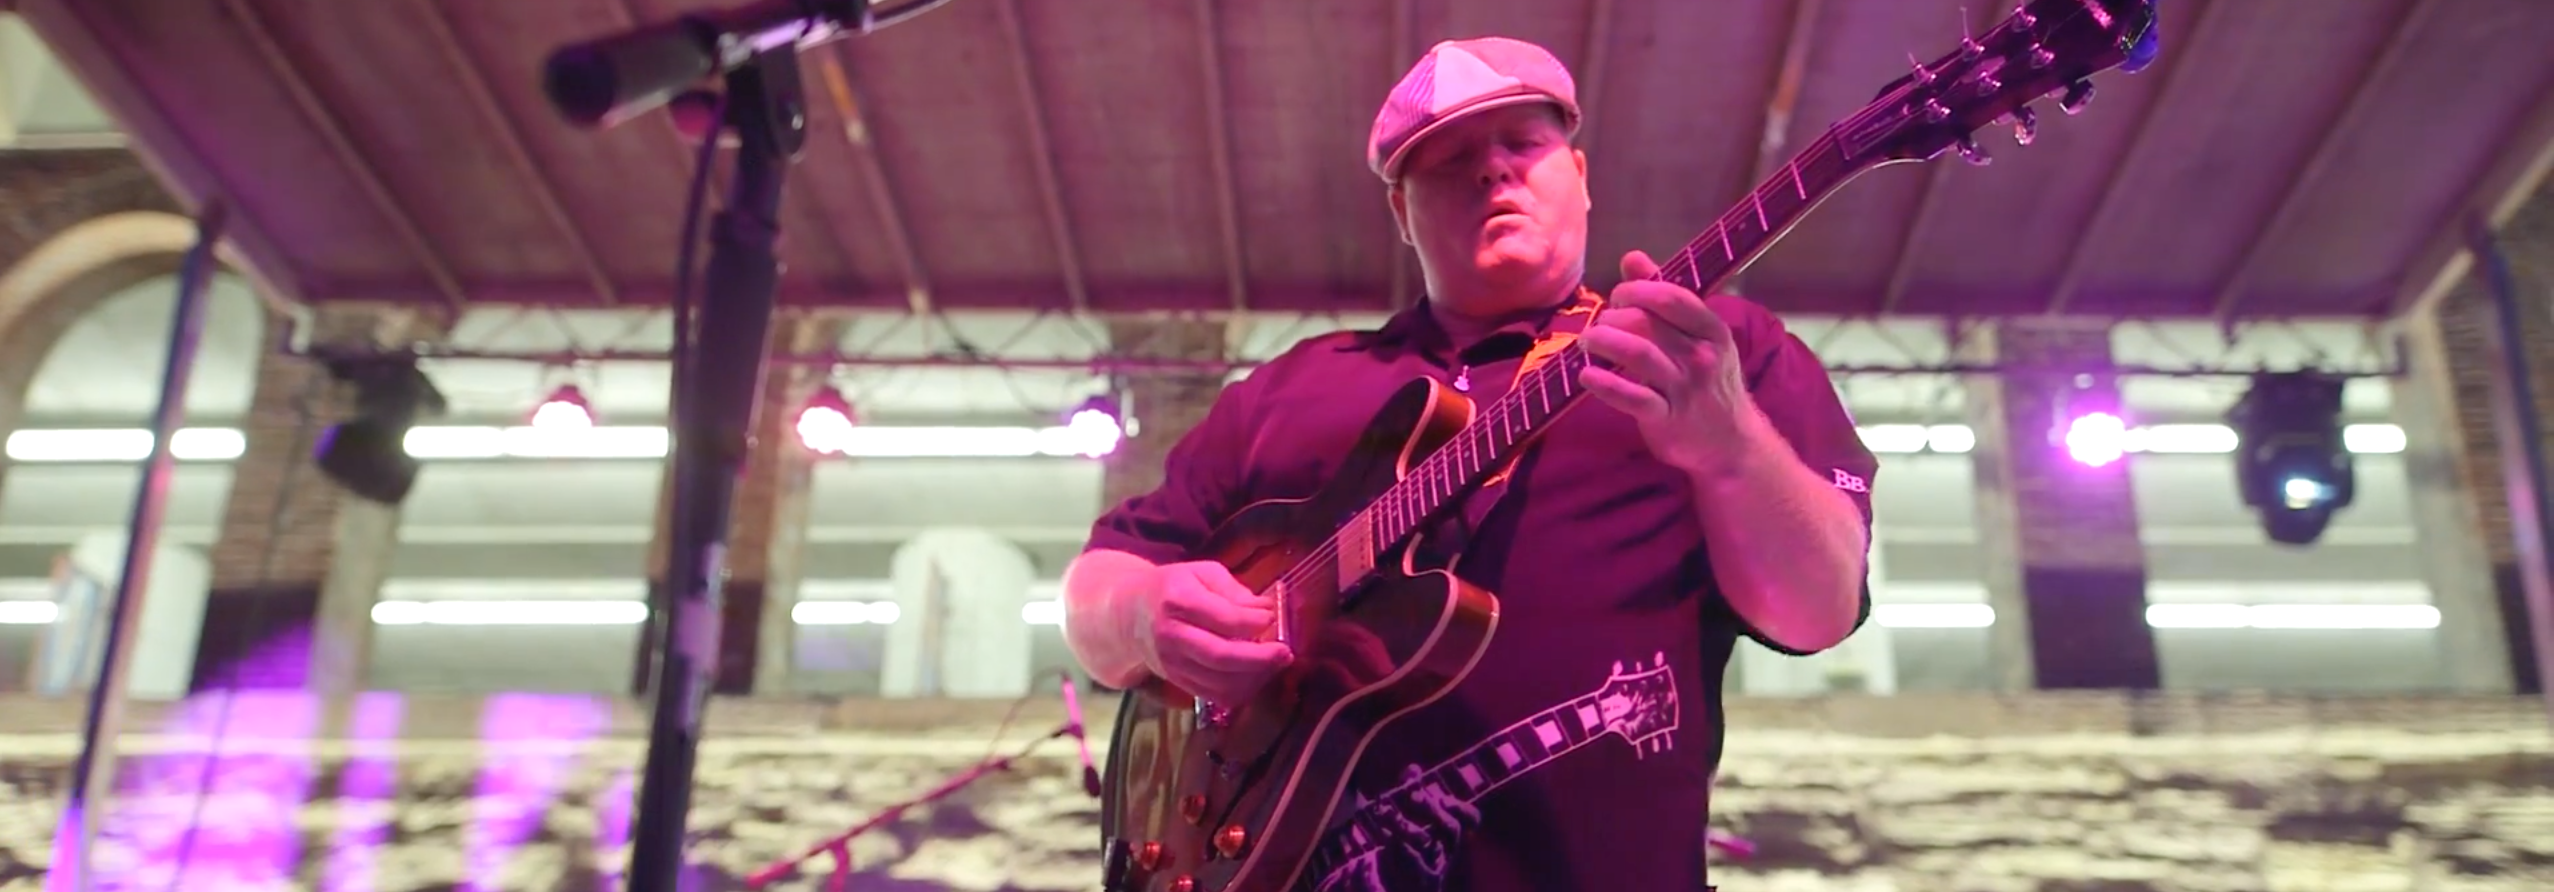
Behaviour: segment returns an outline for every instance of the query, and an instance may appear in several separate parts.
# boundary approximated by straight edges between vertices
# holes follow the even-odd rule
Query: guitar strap
[[[1591,325],[1604,304],[1604,298],[1592,289],[1582,285],[1569,306],[1561,308],[1547,331],[1536,340],[1520,363],[1509,392],[1514,393],[1516,387],[1523,383],[1527,376],[1576,340]],[[1482,489],[1487,490],[1504,485],[1527,450],[1523,450],[1503,464],[1482,484]],[[1563,324],[1570,317],[1576,317],[1575,325]]]

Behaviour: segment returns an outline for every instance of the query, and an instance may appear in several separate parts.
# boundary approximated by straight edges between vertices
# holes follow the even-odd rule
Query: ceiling
[[[1594,267],[1633,247],[1664,253],[1688,241],[1760,177],[1904,72],[1911,52],[1931,60],[1988,20],[1982,0],[957,0],[910,23],[821,50],[810,60],[811,138],[786,194],[783,299],[803,304],[929,309],[1374,311],[1415,292],[1360,146],[1375,104],[1414,52],[1441,37],[1501,32],[1546,44],[1580,73],[1592,162]],[[2539,175],[2554,129],[2554,3],[2532,0],[2181,0],[2164,4],[2163,59],[2138,75],[2106,74],[2083,116],[2050,115],[2029,149],[1987,133],[1994,166],[1891,166],[1846,187],[1748,272],[1745,290],[1785,314],[1999,314],[2053,310],[2148,317],[2361,316],[2389,312],[2431,288],[2458,248],[2449,223],[2472,211],[2505,212]],[[668,297],[689,153],[662,113],[596,133],[562,124],[536,86],[549,49],[697,6],[672,0],[204,0],[14,0],[17,9],[190,204],[217,193],[234,200],[236,241],[260,274],[301,298],[569,305],[659,304]],[[828,89],[838,64],[849,103]]]

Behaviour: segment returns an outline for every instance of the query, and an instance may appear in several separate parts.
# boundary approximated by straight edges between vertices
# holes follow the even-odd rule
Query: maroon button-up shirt
[[[1501,624],[1477,668],[1452,694],[1388,726],[1362,760],[1341,820],[1364,816],[1365,836],[1403,826],[1402,841],[1307,881],[1304,889],[1469,892],[1700,889],[1708,788],[1722,745],[1720,689],[1735,642],[1743,634],[1775,648],[1734,613],[1719,594],[1687,476],[1650,456],[1631,417],[1592,399],[1554,423],[1502,484],[1471,498],[1454,534],[1429,536],[1462,549],[1457,574],[1500,598]],[[1399,314],[1378,330],[1330,334],[1305,340],[1223,392],[1205,419],[1170,451],[1164,484],[1109,511],[1095,525],[1088,548],[1126,551],[1160,563],[1188,560],[1219,523],[1256,500],[1311,496],[1345,462],[1355,438],[1394,391],[1416,376],[1466,380],[1471,398],[1485,404],[1505,394],[1533,340],[1567,317],[1558,310],[1496,332],[1458,354],[1424,305]],[[1877,459],[1865,448],[1818,358],[1767,309],[1725,295],[1707,302],[1730,325],[1753,398],[1810,469],[1850,494],[1868,521]],[[1468,781],[1453,789],[1481,811],[1481,825],[1450,846],[1429,844],[1412,815],[1386,805],[1412,765]],[[1645,680],[1671,682],[1672,699],[1622,697],[1624,673],[1662,656],[1670,671]],[[1633,722],[1662,722],[1672,727],[1666,752],[1636,753],[1622,730]]]

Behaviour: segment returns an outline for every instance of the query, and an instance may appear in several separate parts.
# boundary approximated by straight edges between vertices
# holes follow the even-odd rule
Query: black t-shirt
[[[1533,892],[1702,889],[1708,798],[1722,743],[1721,679],[1738,636],[1758,637],[1719,597],[1686,476],[1649,456],[1632,418],[1590,398],[1553,424],[1503,484],[1472,497],[1454,534],[1463,542],[1456,574],[1499,597],[1500,624],[1480,662],[1451,694],[1388,725],[1362,757],[1329,839],[1298,887],[1306,892]],[[1461,382],[1478,405],[1506,393],[1534,339],[1557,325],[1576,331],[1595,299],[1584,293],[1551,314],[1512,326],[1455,355],[1424,305],[1400,313],[1379,330],[1309,338],[1223,393],[1206,418],[1171,450],[1162,487],[1114,508],[1097,521],[1088,547],[1127,551],[1161,563],[1186,560],[1218,523],[1251,501],[1310,496],[1344,463],[1353,440],[1394,391],[1416,376]],[[1725,295],[1707,302],[1731,326],[1753,398],[1805,463],[1854,497],[1868,523],[1876,459],[1863,445],[1819,360],[1766,309]],[[1478,811],[1475,825],[1448,833],[1446,798]]]

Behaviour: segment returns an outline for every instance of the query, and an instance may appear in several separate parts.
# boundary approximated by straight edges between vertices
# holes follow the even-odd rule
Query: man
[[[1510,388],[1526,355],[1574,335],[1599,362],[1581,375],[1593,401],[1559,420],[1500,483],[1471,498],[1440,539],[1458,543],[1457,574],[1500,597],[1501,623],[1475,670],[1453,693],[1390,724],[1367,751],[1338,817],[1362,824],[1353,857],[1307,870],[1303,889],[1471,892],[1702,889],[1708,791],[1722,741],[1718,687],[1739,635],[1797,655],[1832,647],[1865,618],[1870,482],[1877,470],[1816,357],[1767,310],[1731,296],[1708,299],[1650,277],[1657,266],[1638,252],[1621,259],[1624,282],[1601,301],[1583,286],[1589,201],[1585,156],[1569,144],[1581,117],[1569,74],[1546,50],[1516,40],[1484,38],[1437,44],[1392,91],[1373,125],[1368,160],[1426,277],[1426,299],[1377,330],[1310,338],[1229,388],[1169,454],[1163,486],[1107,512],[1065,577],[1066,635],[1080,661],[1100,682],[1125,688],[1154,676],[1215,701],[1244,702],[1291,659],[1284,645],[1265,640],[1273,605],[1191,551],[1245,503],[1313,494],[1348,454],[1351,439],[1398,386],[1432,375],[1485,404]],[[1671,700],[1595,697],[1624,669],[1664,659]],[[1609,732],[1640,710],[1669,729],[1661,751],[1641,752]],[[1440,779],[1487,761],[1504,781],[1469,797]]]

